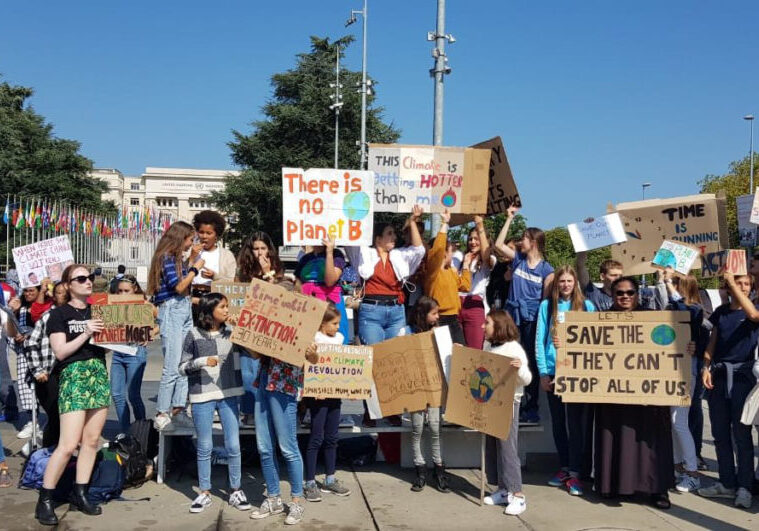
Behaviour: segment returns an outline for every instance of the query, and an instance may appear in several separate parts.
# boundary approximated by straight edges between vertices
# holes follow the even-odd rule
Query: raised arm
[[[723,276],[726,282],[728,289],[734,300],[737,301],[746,314],[747,318],[753,322],[759,322],[759,312],[749,298],[749,297],[744,294],[736,284],[734,279],[734,275],[727,272],[723,272]]]
[[[409,219],[410,226],[409,227],[410,240],[411,240],[410,244],[415,247],[422,246],[423,242],[421,234],[420,234],[417,226],[417,222],[421,217],[424,211],[422,207],[418,205],[413,205],[412,213]],[[448,220],[450,219],[450,215],[448,215]]]
[[[483,217],[476,215],[478,216],[474,216],[475,228],[476,228],[480,243],[480,257],[482,266],[491,266],[490,261],[491,250],[484,224]]]
[[[496,252],[507,259],[512,260],[515,258],[515,251],[506,245],[505,243],[507,235],[515,214],[519,208],[512,205],[507,209],[507,217],[503,227],[499,233],[494,246]]]
[[[321,241],[325,247],[325,263],[324,282],[327,287],[333,287],[338,281],[342,273],[342,270],[334,266],[334,257],[335,239],[333,235]]]
[[[582,290],[586,288],[590,282],[590,276],[587,267],[587,251],[582,251],[577,253],[576,254],[576,266],[578,281]]]
[[[439,231],[427,256],[427,262],[426,271],[429,276],[433,278],[439,274],[445,257],[447,241],[448,224],[450,220],[450,214],[447,209],[441,214],[441,226]]]

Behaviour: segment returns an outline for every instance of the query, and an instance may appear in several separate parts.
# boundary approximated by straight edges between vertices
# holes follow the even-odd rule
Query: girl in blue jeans
[[[243,512],[252,508],[240,486],[241,480],[241,456],[239,438],[239,412],[238,397],[243,394],[243,390],[239,348],[230,342],[231,331],[225,324],[229,314],[227,299],[220,293],[209,293],[201,296],[198,304],[197,325],[187,335],[184,341],[179,373],[188,377],[189,393],[197,439],[197,461],[200,492],[190,507],[190,513],[199,513],[212,504],[210,495],[211,483],[211,457],[213,446],[212,428],[214,411],[218,410],[223,430],[225,447],[228,457],[229,493],[229,505]]]
[[[141,397],[141,388],[147,357],[146,342],[138,345],[132,345],[130,349],[126,349],[122,352],[118,350],[119,346],[114,346],[111,365],[111,392],[114,405],[122,432],[127,432],[131,423],[129,406],[126,398],[131,405],[135,420],[141,420],[146,418],[145,407]],[[116,287],[116,294],[123,295],[144,294],[134,275],[125,275],[118,283]],[[134,346],[137,350],[136,353],[132,353]],[[157,332],[154,328],[153,335]]]

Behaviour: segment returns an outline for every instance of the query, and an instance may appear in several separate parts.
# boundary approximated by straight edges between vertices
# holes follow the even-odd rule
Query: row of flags
[[[52,230],[59,233],[65,233],[90,235],[94,234],[108,238],[117,237],[132,237],[136,234],[148,232],[154,235],[163,234],[176,219],[173,214],[156,210],[154,205],[135,208],[122,207],[116,215],[107,215],[72,206],[67,201],[53,201],[34,197],[28,198],[7,196],[2,219],[2,223],[17,230],[28,229]]]

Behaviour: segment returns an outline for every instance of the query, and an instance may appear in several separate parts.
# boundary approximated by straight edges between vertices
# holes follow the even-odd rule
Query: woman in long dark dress
[[[596,408],[595,477],[595,491],[605,497],[641,493],[650,495],[651,503],[661,509],[671,508],[667,490],[675,486],[674,475],[672,432],[670,408],[666,406],[653,406],[610,404],[598,404]],[[639,311],[638,284],[633,277],[621,277],[611,285],[613,305],[610,311]]]

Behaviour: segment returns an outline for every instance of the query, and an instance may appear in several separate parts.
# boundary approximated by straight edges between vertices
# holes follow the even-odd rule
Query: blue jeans
[[[266,374],[262,374],[260,378],[256,396],[255,411],[255,422],[257,446],[261,461],[262,472],[267,488],[267,494],[271,497],[280,495],[279,471],[274,447],[275,436],[287,465],[292,497],[303,497],[303,462],[297,442],[297,399],[293,396],[274,391],[265,391],[268,379]]]
[[[361,303],[358,316],[360,341],[364,345],[372,345],[398,336],[405,327],[406,323],[405,313],[403,305],[383,306],[365,303]]]
[[[239,439],[239,413],[238,396],[192,404],[192,414],[197,436],[197,458],[199,485],[200,491],[207,491],[211,489],[211,458],[213,447],[212,427],[214,410],[218,410],[223,430],[225,448],[227,452],[228,465],[229,487],[233,490],[239,489],[241,481],[241,455]]]
[[[114,351],[112,357],[110,378],[112,398],[122,432],[127,434],[130,424],[130,412],[127,398],[132,407],[135,420],[146,419],[145,407],[141,397],[141,388],[147,357],[147,348],[139,345],[136,355],[129,355]]]
[[[241,398],[241,410],[243,414],[253,415],[255,412],[255,392],[254,383],[258,374],[260,364],[259,360],[245,355],[240,356],[242,379],[245,393]]]
[[[180,361],[185,337],[192,327],[191,302],[189,297],[181,296],[176,296],[167,300],[160,305],[158,318],[164,360],[157,401],[157,412],[162,413],[168,413],[171,407],[184,408],[186,404],[188,389],[187,378],[179,375],[178,368]]]

